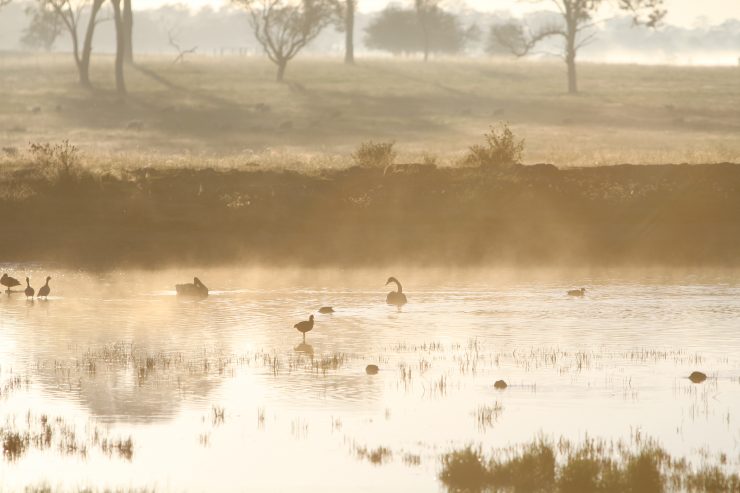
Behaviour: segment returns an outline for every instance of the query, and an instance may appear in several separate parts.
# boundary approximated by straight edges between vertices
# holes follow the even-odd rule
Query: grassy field
[[[71,55],[4,55],[0,55],[0,138],[6,151],[0,159],[0,164],[13,163],[13,148],[23,152],[31,142],[57,142],[66,138],[80,147],[87,164],[149,166],[239,166],[247,163],[299,168],[348,165],[353,148],[366,140],[395,140],[400,153],[398,162],[420,161],[425,154],[436,157],[439,164],[455,164],[471,144],[478,143],[489,125],[505,119],[526,142],[525,163],[549,162],[562,167],[625,163],[679,163],[740,162],[740,68],[702,68],[580,64],[580,96],[565,95],[562,63],[482,60],[420,62],[415,60],[362,59],[356,67],[347,67],[338,60],[301,57],[289,65],[286,84],[274,83],[274,66],[262,58],[214,58],[194,55],[184,64],[173,65],[169,57],[143,56],[127,71],[128,99],[120,100],[113,91],[112,57],[100,55],[94,59],[91,77],[98,90],[89,93],[78,88]]]

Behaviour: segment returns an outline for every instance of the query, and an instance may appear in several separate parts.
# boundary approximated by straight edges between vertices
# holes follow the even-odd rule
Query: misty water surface
[[[195,272],[212,291],[207,301],[178,301],[173,283],[189,281],[192,271],[87,273],[53,271],[50,300],[27,302],[21,293],[0,297],[0,383],[21,375],[23,383],[0,396],[1,423],[22,427],[30,414],[60,417],[73,424],[81,442],[96,426],[112,437],[132,437],[131,460],[90,447],[85,456],[31,447],[20,458],[0,461],[0,481],[8,490],[43,484],[59,487],[148,487],[163,491],[315,491],[379,491],[391,484],[399,491],[438,491],[439,454],[471,442],[487,449],[526,442],[540,435],[578,439],[588,436],[629,440],[636,435],[656,438],[672,453],[694,459],[725,453],[733,465],[740,459],[740,433],[735,422],[740,404],[740,287],[731,278],[679,276],[666,281],[657,277],[540,278],[514,280],[495,273],[466,277],[424,276],[417,272],[302,272],[287,277],[280,271],[239,272],[235,269]],[[385,304],[385,279],[392,274],[401,278],[410,303],[399,310]],[[292,324],[316,315],[316,324],[304,345]],[[6,266],[17,278],[30,271],[37,289],[47,270]],[[372,464],[362,452],[383,446],[391,452],[380,464]],[[697,386],[686,379],[693,369],[705,371],[711,378]],[[583,285],[588,289],[585,299],[568,298],[564,291]],[[478,420],[477,411],[484,406],[500,408],[490,420]],[[367,375],[364,368],[370,363],[380,366],[378,375]],[[492,383],[502,378],[510,387],[496,392]],[[316,313],[324,304],[336,308],[331,316]]]

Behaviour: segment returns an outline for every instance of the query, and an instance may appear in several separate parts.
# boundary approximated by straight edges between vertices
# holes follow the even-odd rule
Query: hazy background
[[[594,42],[579,51],[579,60],[586,61],[704,65],[712,64],[737,65],[740,49],[740,2],[725,0],[690,2],[673,0],[665,3],[668,13],[662,26],[657,30],[634,26],[630,18],[603,8],[600,17],[607,20],[595,26],[599,33]],[[137,0],[132,4],[135,11],[134,44],[137,53],[175,53],[168,41],[168,30],[176,31],[181,46],[197,46],[200,54],[252,53],[257,54],[263,52],[253,38],[248,22],[248,13],[228,2],[210,2],[196,1],[175,3]],[[459,15],[463,25],[480,27],[482,35],[480,40],[467,44],[465,55],[483,57],[489,26],[515,17],[536,25],[558,17],[548,2],[537,2],[456,0],[443,3],[444,9]],[[30,2],[19,1],[6,6],[0,15],[0,51],[24,50],[20,38],[29,20],[24,11]],[[360,56],[370,54],[389,56],[382,52],[373,52],[364,45],[364,30],[382,8],[390,4],[412,9],[413,2],[388,2],[384,0],[360,0],[355,27],[355,50]],[[344,34],[330,27],[305,49],[305,53],[342,54]],[[95,37],[94,50],[99,53],[109,53],[115,50],[114,25],[109,19],[100,25]],[[560,39],[552,39],[543,43],[536,57],[545,58],[557,56]],[[64,32],[54,44],[53,51],[69,51],[69,38]],[[107,3],[103,7],[104,17],[110,17]]]

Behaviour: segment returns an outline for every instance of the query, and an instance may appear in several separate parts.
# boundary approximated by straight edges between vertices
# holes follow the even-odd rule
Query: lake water
[[[41,485],[72,490],[86,487],[191,491],[441,491],[439,454],[467,444],[479,444],[486,450],[530,441],[539,436],[579,440],[587,436],[629,441],[638,435],[657,439],[670,453],[700,462],[724,452],[735,469],[740,462],[740,289],[736,276],[597,276],[585,277],[487,274],[423,275],[417,272],[325,271],[211,270],[196,273],[212,291],[205,301],[179,301],[172,285],[192,279],[192,272],[179,271],[94,273],[50,270],[52,297],[28,303],[20,293],[0,296],[0,428],[36,432],[45,414],[55,430],[50,443],[29,445],[21,455],[0,460],[0,489],[10,491]],[[385,304],[385,279],[392,273],[402,280],[410,302],[400,310]],[[15,278],[30,274],[37,290],[48,271],[33,266],[3,266]],[[317,320],[304,345],[293,325],[313,312]],[[706,372],[710,379],[699,385],[686,378],[694,369]],[[588,292],[582,300],[567,297],[565,290],[584,285]],[[101,445],[131,438],[130,453]],[[379,447],[387,449],[374,463],[368,455]],[[503,392],[492,388],[498,378],[510,384]],[[337,310],[328,316],[315,311],[325,304]],[[381,367],[377,376],[364,372],[369,363]]]

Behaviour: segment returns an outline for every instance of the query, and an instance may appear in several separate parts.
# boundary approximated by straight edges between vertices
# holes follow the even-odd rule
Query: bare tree
[[[11,0],[0,0],[0,8],[1,8],[6,5],[10,3]]]
[[[605,4],[612,3],[616,8],[632,13],[634,23],[654,27],[662,20],[666,12],[663,8],[663,0],[550,0],[557,8],[564,22],[554,25],[547,25],[536,30],[526,29],[521,24],[511,23],[495,26],[492,30],[492,35],[496,42],[505,46],[517,56],[526,56],[542,40],[551,36],[562,36],[564,40],[564,58],[567,68],[568,92],[572,94],[577,93],[578,89],[576,71],[576,57],[578,50],[593,40],[595,36],[594,27],[605,20],[596,18],[599,9]]]
[[[297,55],[299,51],[315,38],[332,20],[333,7],[331,0],[234,0],[238,3],[246,7],[250,14],[250,21],[256,38],[263,48],[270,60],[278,66],[277,77],[278,83],[283,80],[287,63]]]
[[[184,62],[185,55],[195,53],[197,49],[197,45],[188,49],[185,49],[180,46],[178,33],[176,33],[174,28],[169,28],[167,34],[169,43],[178,53],[177,57],[173,60],[172,64],[176,64],[180,62]]]
[[[125,30],[121,6],[121,0],[111,0],[113,9],[116,38],[115,72],[116,88],[117,92],[121,95],[125,95],[126,91],[124,76],[125,46],[126,39]]]
[[[98,0],[75,2],[71,0],[44,0],[46,4],[50,6],[62,21],[71,38],[73,55],[78,72],[79,82],[84,88],[92,88],[89,77],[89,69],[92,50],[92,44],[95,28],[100,21],[97,16],[105,0]],[[81,52],[79,40],[79,26],[81,13],[89,6],[89,15]]]

